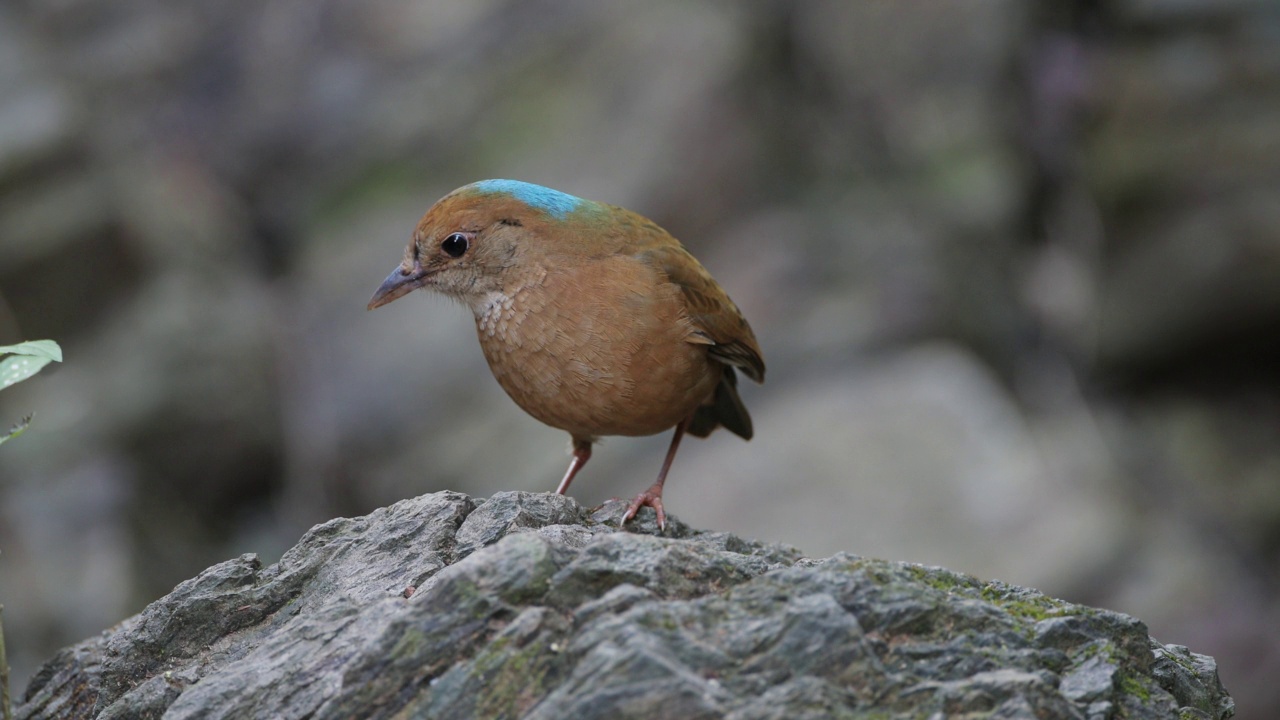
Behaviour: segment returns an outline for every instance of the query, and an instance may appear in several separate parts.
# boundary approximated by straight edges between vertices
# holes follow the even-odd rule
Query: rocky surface
[[[213,566],[109,631],[59,653],[38,672],[24,694],[17,718],[406,718],[796,718],[965,716],[1067,718],[1227,718],[1235,711],[1211,658],[1155,642],[1133,617],[1054,600],[1035,591],[922,566],[840,555],[821,560],[803,558],[797,550],[689,528],[676,520],[662,536],[647,509],[630,533],[615,528],[623,503],[609,502],[593,513],[564,496],[508,492],[484,500],[446,491],[403,501],[363,517],[319,524],[270,568],[250,554]]]

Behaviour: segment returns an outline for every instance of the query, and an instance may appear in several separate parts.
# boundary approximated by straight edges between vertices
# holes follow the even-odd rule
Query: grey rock
[[[583,509],[575,502],[566,496],[549,496],[518,492],[500,493],[480,506],[466,518],[456,535],[455,548],[456,557],[460,559],[510,533],[525,529],[534,529],[552,526],[575,525],[584,519]]]
[[[1119,666],[1099,656],[1092,657],[1063,678],[1060,687],[1063,695],[1076,702],[1090,702],[1105,699],[1114,689],[1118,676]]]
[[[1162,686],[1170,688],[1186,705],[1182,710],[1185,716],[1214,718],[1228,716],[1234,713],[1234,703],[1222,686],[1218,676],[1217,665],[1212,657],[1193,653],[1185,646],[1171,644],[1155,648],[1155,660],[1152,665],[1152,674]]]
[[[111,630],[60,652],[45,664],[24,693],[17,718],[364,718],[724,718],[728,719],[957,716],[1091,718],[1230,717],[1234,710],[1212,659],[1151,641],[1143,624],[1127,616],[1066,603],[1029,590],[922,566],[840,555],[823,560],[803,559],[796,550],[690,529],[675,520],[662,536],[647,508],[629,533],[616,527],[617,502],[590,514],[569,497],[511,492],[480,501],[458,493],[437,493],[403,501],[360,518],[334,520],[315,527],[270,568],[250,554],[215,565]]]

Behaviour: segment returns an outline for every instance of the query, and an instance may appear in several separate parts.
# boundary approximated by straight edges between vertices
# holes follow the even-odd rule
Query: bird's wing
[[[692,342],[704,342],[709,345],[709,354],[721,361],[739,369],[755,382],[763,382],[765,367],[761,352],[750,326],[727,294],[698,261],[673,238],[663,233],[666,237],[658,238],[638,249],[636,257],[665,274],[668,279],[680,289],[688,316],[697,330]]]

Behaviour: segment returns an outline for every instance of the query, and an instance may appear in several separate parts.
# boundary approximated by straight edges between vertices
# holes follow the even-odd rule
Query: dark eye
[[[469,238],[465,235],[461,233],[453,233],[444,239],[441,244],[441,249],[449,256],[455,258],[461,257],[469,248]]]

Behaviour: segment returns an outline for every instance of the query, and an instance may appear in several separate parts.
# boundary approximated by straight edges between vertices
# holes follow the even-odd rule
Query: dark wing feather
[[[734,368],[725,366],[723,370],[723,375],[714,392],[711,403],[700,406],[694,413],[685,431],[696,437],[706,437],[718,426],[722,425],[730,431],[746,440],[750,440],[753,435],[752,421],[736,389],[736,373]]]

